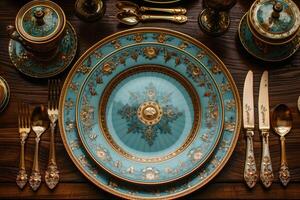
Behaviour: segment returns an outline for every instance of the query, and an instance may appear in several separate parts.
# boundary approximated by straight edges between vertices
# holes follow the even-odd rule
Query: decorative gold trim
[[[159,123],[163,115],[163,111],[161,107],[157,102],[151,101],[147,101],[140,104],[140,105],[137,111],[137,115],[139,120],[146,125],[150,126]]]
[[[66,17],[61,7],[57,4],[51,1],[46,0],[34,0],[24,5],[19,11],[15,20],[15,24],[16,28],[17,31],[24,40],[30,42],[28,43],[37,44],[46,44],[50,43],[54,40],[60,36],[61,36],[65,29],[66,23]],[[27,11],[36,6],[44,6],[49,8],[53,10],[57,13],[59,21],[58,25],[54,32],[47,36],[41,37],[35,37],[31,36],[24,31],[22,23],[23,21],[24,16],[27,12]]]
[[[201,111],[200,100],[195,89],[183,76],[176,72],[171,70],[164,67],[152,65],[144,65],[142,66],[137,66],[123,72],[117,75],[108,85],[105,89],[101,98],[99,106],[99,122],[100,128],[104,135],[108,143],[111,144],[114,150],[126,158],[139,162],[147,162],[151,163],[158,162],[162,162],[170,159],[178,155],[189,146],[196,136],[201,124]],[[172,152],[160,157],[143,158],[136,155],[132,155],[127,152],[114,141],[110,134],[106,125],[105,114],[106,116],[106,107],[110,96],[114,88],[123,80],[131,75],[148,71],[152,71],[161,73],[166,74],[170,76],[179,82],[188,92],[192,101],[194,110],[194,118],[193,125],[190,132],[186,135],[188,135],[182,146]],[[101,167],[105,168],[100,162]],[[126,179],[126,181],[132,181]]]
[[[77,61],[74,66],[70,71],[67,77],[63,86],[62,91],[60,98],[59,109],[60,113],[63,113],[64,104],[64,100],[66,96],[66,91],[70,83],[72,77],[75,75],[77,66],[79,66],[83,61],[89,53],[94,52],[97,47],[101,44],[105,43],[110,40],[130,33],[147,32],[154,32],[159,33],[164,32],[190,42],[197,46],[200,46],[218,62],[223,69],[226,76],[232,85],[233,94],[236,100],[237,108],[236,118],[235,135],[232,141],[232,145],[230,149],[227,153],[223,160],[213,173],[204,181],[199,184],[192,186],[187,190],[182,191],[175,194],[168,195],[161,197],[155,197],[155,199],[162,199],[160,200],[178,198],[191,193],[197,190],[205,185],[215,177],[223,168],[229,159],[232,154],[237,143],[238,138],[241,127],[241,119],[242,114],[241,110],[241,103],[239,93],[235,83],[229,71],[224,64],[210,49],[200,42],[194,38],[183,33],[165,28],[146,27],[144,28],[136,28],[118,32],[107,37],[101,40],[88,49]],[[154,198],[148,197],[138,197],[133,194],[126,194],[115,190],[108,185],[102,184],[94,180],[94,177],[89,175],[82,166],[78,163],[77,159],[73,154],[71,149],[69,148],[64,130],[64,115],[62,114],[59,118],[59,126],[61,135],[65,148],[73,162],[82,174],[87,178],[93,183],[104,190],[122,198],[135,199],[145,199],[149,200]]]

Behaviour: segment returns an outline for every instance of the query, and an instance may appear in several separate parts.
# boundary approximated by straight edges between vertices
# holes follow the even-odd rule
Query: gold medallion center
[[[152,101],[148,101],[143,103],[139,106],[139,107],[137,111],[137,115],[140,121],[145,124],[148,125],[153,125],[158,123],[161,119],[163,114],[163,110],[162,109],[159,105],[158,103]]]

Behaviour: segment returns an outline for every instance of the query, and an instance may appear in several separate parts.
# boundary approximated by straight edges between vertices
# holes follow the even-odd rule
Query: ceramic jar
[[[256,0],[251,7],[249,11],[242,19],[240,23],[239,32],[240,39],[244,47],[249,53],[258,58],[267,61],[281,61],[286,59],[293,55],[296,52],[300,45],[300,12],[298,6],[291,0]]]
[[[21,43],[27,50],[32,52],[38,55],[42,55],[47,56],[47,54],[56,50],[61,39],[64,35],[66,23],[66,18],[64,13],[60,6],[55,3],[51,1],[45,0],[35,0],[28,3],[21,8],[18,13],[15,20],[15,26],[8,26],[8,32],[11,38]]]

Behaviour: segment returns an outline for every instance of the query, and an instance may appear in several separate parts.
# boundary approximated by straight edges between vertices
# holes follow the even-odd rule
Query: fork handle
[[[20,157],[19,170],[16,180],[16,182],[20,189],[23,189],[27,182],[27,174],[25,168],[25,155],[24,157],[25,141],[26,137],[22,137],[21,140],[21,148]]]
[[[59,181],[59,172],[57,168],[55,150],[55,130],[56,124],[55,122],[50,124],[51,132],[50,144],[49,159],[48,166],[45,175],[45,181],[48,187],[51,189],[55,188],[55,187]]]
[[[260,177],[263,184],[266,188],[268,188],[270,187],[272,183],[274,178],[272,166],[270,154],[269,147],[269,138],[268,140],[269,135],[269,131],[267,130],[262,130],[261,135],[262,133],[262,143],[263,141],[262,148],[262,155],[261,166]]]
[[[50,143],[49,158],[48,164],[53,163],[51,164],[56,164],[56,160],[55,147],[55,131],[56,123],[50,123],[51,134],[50,139]]]
[[[35,151],[33,165],[32,171],[29,182],[32,189],[35,191],[38,189],[41,183],[41,175],[39,169],[38,156],[39,158],[39,144],[40,138],[38,137],[36,137],[35,142],[36,140]]]

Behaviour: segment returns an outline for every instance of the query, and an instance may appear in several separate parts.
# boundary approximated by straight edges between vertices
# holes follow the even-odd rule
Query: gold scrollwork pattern
[[[255,163],[255,160],[253,156],[249,156],[247,157],[247,161],[246,163],[247,167],[244,176],[246,182],[249,187],[252,188],[254,187],[257,181],[258,175],[257,176],[257,171]]]
[[[289,184],[290,178],[290,174],[289,169],[287,163],[285,163],[281,164],[281,165],[279,173],[279,177],[281,181],[281,183],[285,186],[287,186],[288,182]]]
[[[263,145],[262,152],[262,158],[261,165],[260,178],[263,184],[266,188],[268,188],[270,187],[272,183],[274,178],[272,166],[269,149],[269,143],[268,138],[269,134],[268,130],[262,130],[261,134],[262,136],[263,142],[262,140]]]
[[[254,154],[253,149],[253,139],[254,132],[251,130],[247,130],[246,135],[247,139],[247,143],[246,158],[244,172],[244,179],[249,188],[253,188],[255,185],[257,181],[258,177],[257,171]]]

